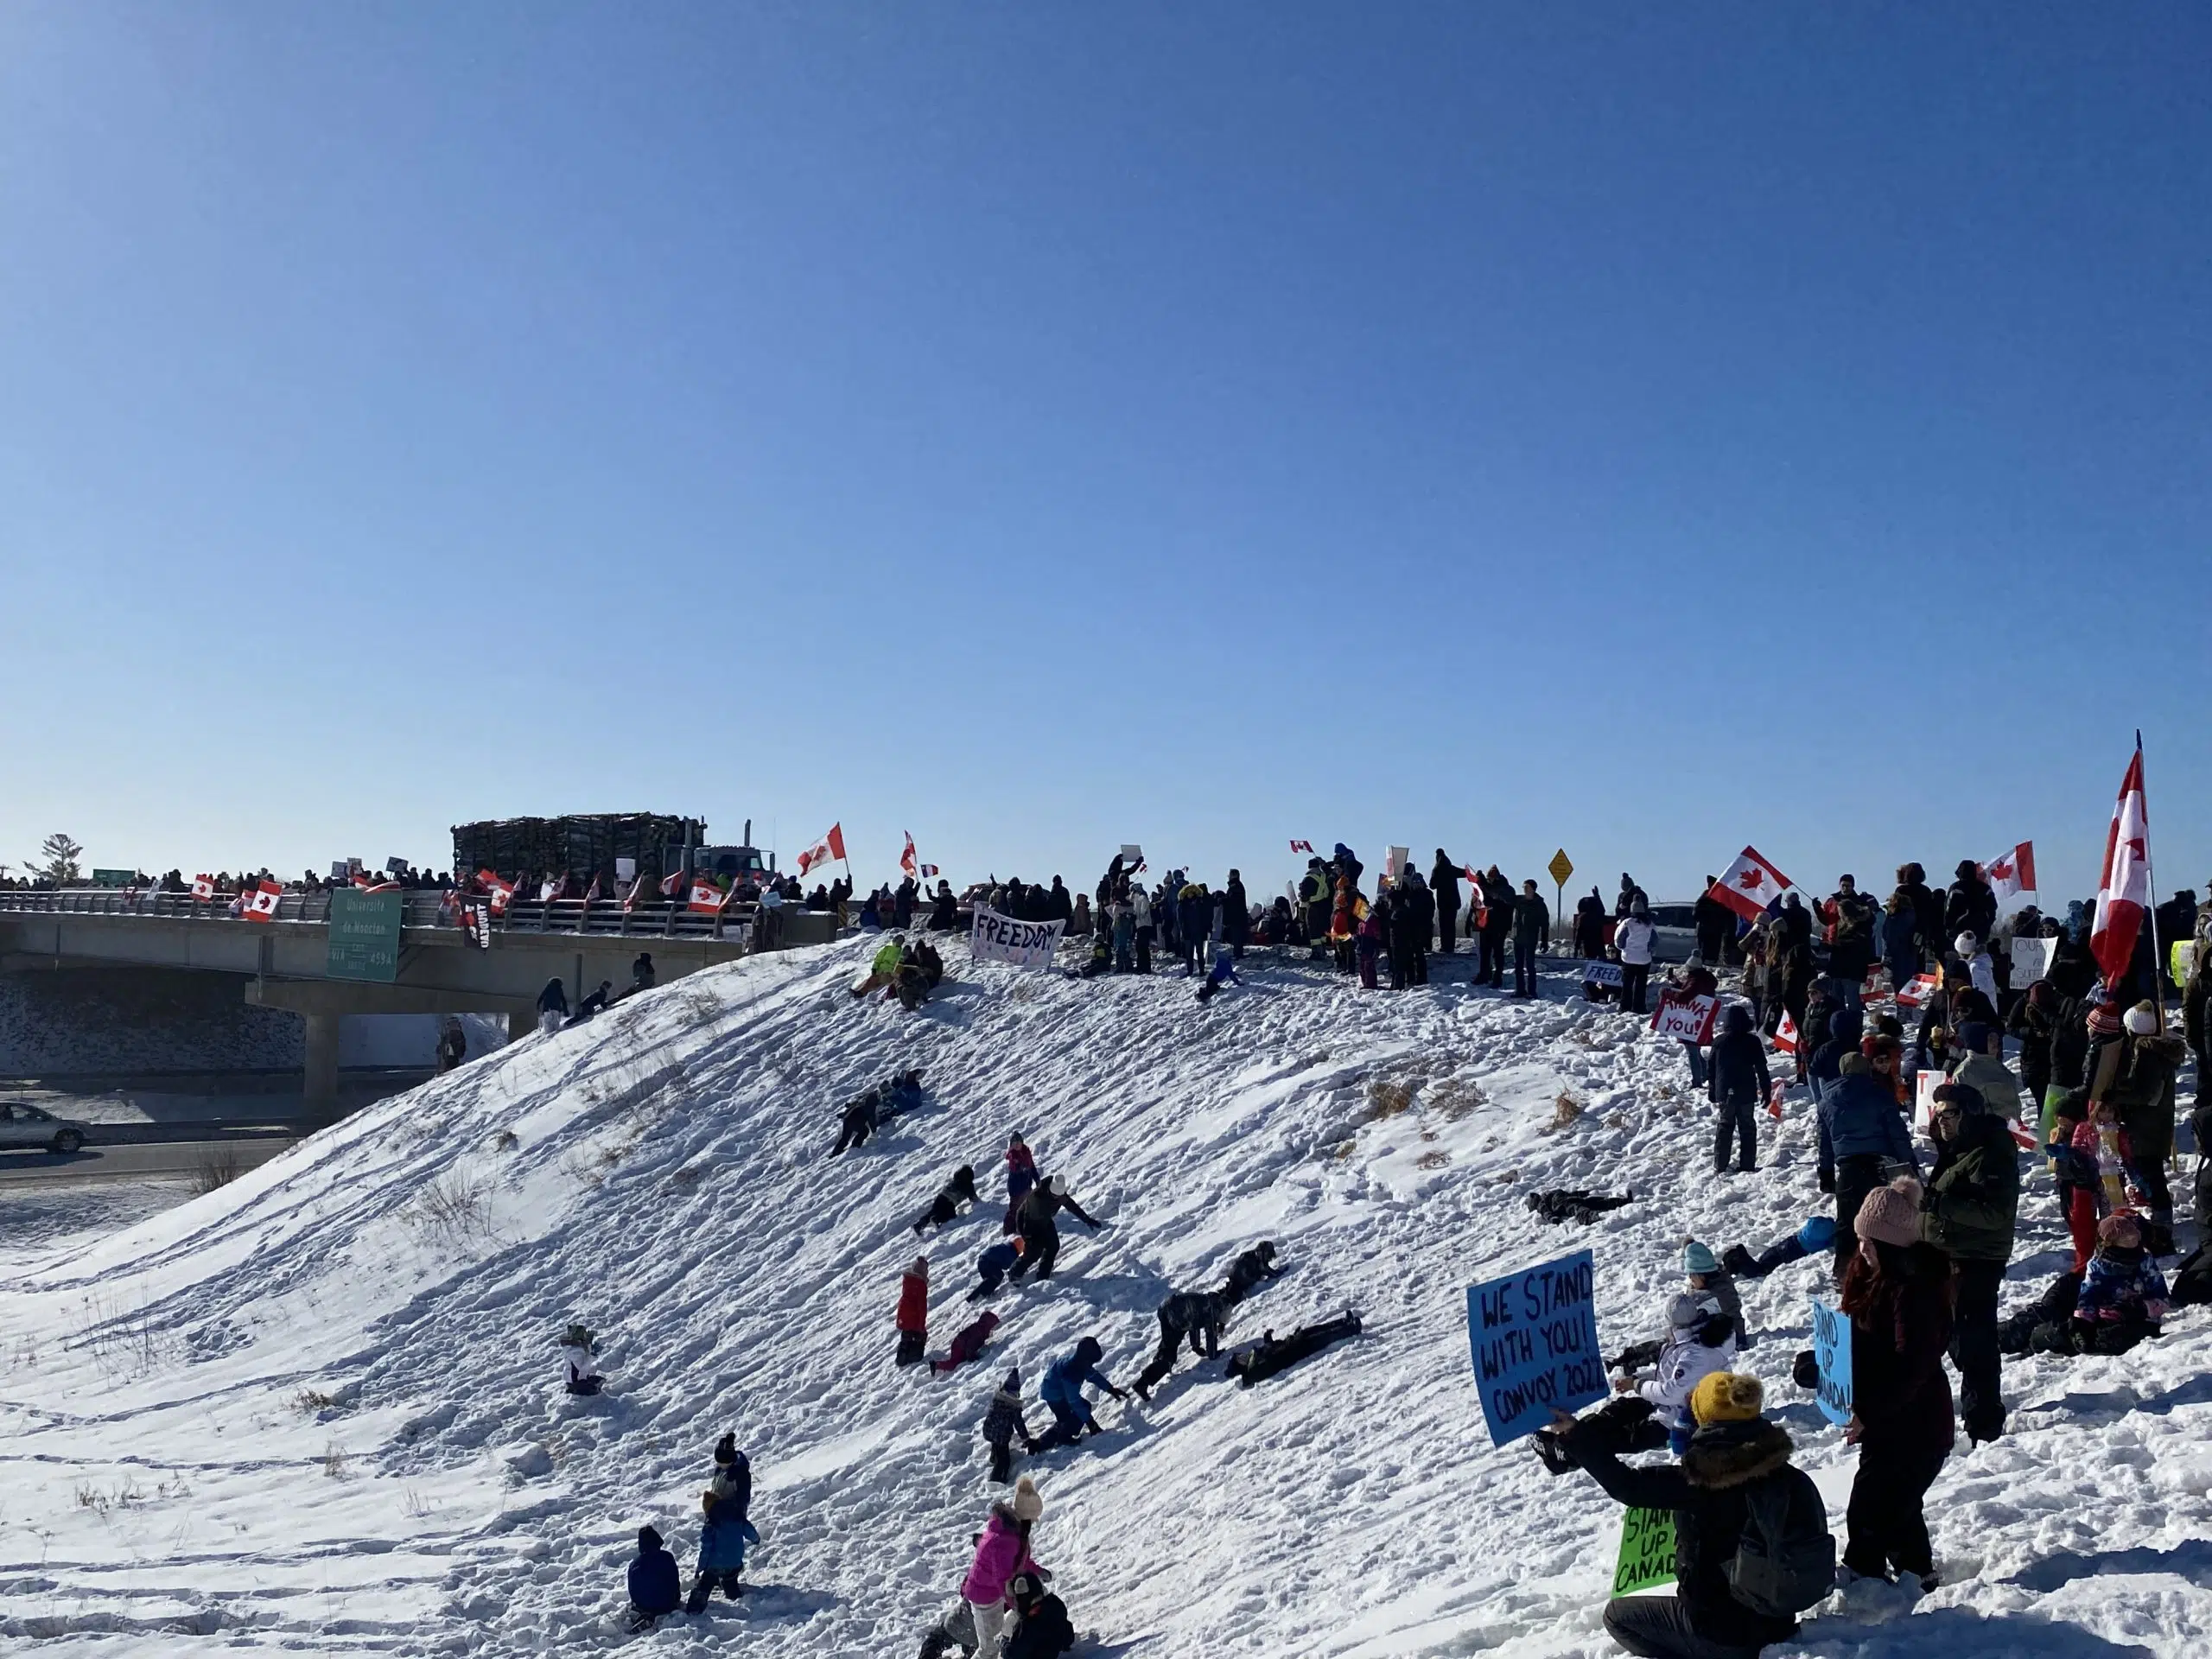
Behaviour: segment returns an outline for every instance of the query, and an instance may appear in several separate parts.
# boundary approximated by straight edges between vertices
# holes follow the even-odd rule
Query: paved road
[[[230,1160],[239,1171],[257,1166],[296,1143],[290,1137],[270,1136],[205,1141],[168,1141],[130,1145],[92,1146],[71,1155],[44,1152],[0,1151],[0,1185],[21,1184],[71,1184],[96,1181],[191,1177],[207,1162]]]

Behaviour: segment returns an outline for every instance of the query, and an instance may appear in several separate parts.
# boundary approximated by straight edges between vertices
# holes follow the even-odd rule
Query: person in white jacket
[[[1624,970],[1620,994],[1623,1009],[1638,1016],[1646,1013],[1646,995],[1656,933],[1645,903],[1639,899],[1634,901],[1629,916],[1617,924],[1614,942]]]
[[[1992,957],[1974,933],[1962,931],[1954,939],[1954,950],[1967,967],[1974,987],[1988,999],[1992,1007],[2000,1007]]]
[[[1134,925],[1135,972],[1148,975],[1152,972],[1152,950],[1154,922],[1152,903],[1141,881],[1132,880],[1129,889]]]
[[[1687,1450],[1695,1426],[1688,1404],[1690,1394],[1706,1376],[1731,1370],[1737,1351],[1733,1319],[1724,1312],[1718,1298],[1709,1293],[1686,1292],[1671,1298],[1668,1308],[1669,1332],[1649,1377],[1623,1376],[1615,1382],[1616,1391],[1625,1393],[1632,1390],[1650,1404],[1669,1427],[1670,1447],[1678,1458]]]

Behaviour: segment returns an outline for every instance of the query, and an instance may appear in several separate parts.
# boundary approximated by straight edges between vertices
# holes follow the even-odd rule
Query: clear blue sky
[[[2212,737],[2204,717],[2212,477],[2212,15],[2200,6],[374,5],[14,3],[0,10],[0,860],[66,828],[103,864],[302,867],[351,853],[447,862],[450,823],[513,813],[653,809],[775,830],[785,856],[842,817],[864,880],[889,874],[903,829],[952,874],[1094,875],[1119,842],[1265,887],[1292,873],[1288,837],[1413,845],[1529,874],[1560,843],[1609,893],[1621,868],[1675,897],[1751,840],[1808,887],[2037,842],[2050,897],[2089,887],[2134,727],[2145,728],[2159,885],[2204,884]]]

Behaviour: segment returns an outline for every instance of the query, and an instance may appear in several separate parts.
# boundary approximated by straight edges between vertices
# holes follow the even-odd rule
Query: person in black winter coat
[[[657,1529],[649,1525],[639,1529],[637,1555],[628,1567],[626,1580],[630,1618],[628,1628],[633,1634],[652,1628],[658,1618],[673,1612],[682,1605],[683,1596],[678,1567]]]
[[[1027,1451],[1033,1452],[1037,1444],[1027,1427],[1021,1400],[1021,1379],[1018,1367],[1010,1370],[990,1401],[982,1425],[982,1435],[990,1451],[990,1481],[1004,1485],[1011,1479],[1012,1444],[1018,1439]]]
[[[830,1155],[835,1157],[849,1148],[856,1150],[863,1145],[878,1127],[881,1093],[879,1088],[872,1088],[845,1106],[842,1115],[839,1137]]]
[[[1248,895],[1238,869],[1232,868],[1229,873],[1223,896],[1223,943],[1229,946],[1234,959],[1241,959],[1250,938],[1250,907]]]
[[[955,1218],[963,1206],[973,1206],[978,1200],[972,1166],[961,1166],[937,1195],[931,1206],[913,1224],[912,1230],[918,1237],[928,1226],[942,1227]]]
[[[1156,1312],[1160,1332],[1157,1350],[1134,1386],[1141,1397],[1149,1400],[1151,1389],[1166,1377],[1173,1369],[1179,1347],[1186,1336],[1194,1357],[1201,1360],[1218,1357],[1221,1331],[1226,1318],[1227,1303],[1219,1292],[1182,1292],[1170,1295]]]
[[[1598,1413],[1577,1421],[1559,1414],[1558,1427],[1547,1432],[1571,1461],[1589,1473],[1611,1497],[1625,1506],[1672,1511],[1675,1526],[1676,1595],[1617,1597],[1604,1610],[1605,1630],[1624,1649],[1649,1659],[1750,1659],[1766,1645],[1788,1640],[1797,1632],[1795,1621],[1764,1615],[1736,1598],[1727,1573],[1748,1522],[1750,1490],[1787,1467],[1795,1446],[1783,1427],[1759,1415],[1760,1389],[1754,1377],[1732,1377],[1734,1395],[1751,1406],[1748,1417],[1700,1422],[1679,1464],[1624,1465]]]
[[[1713,1045],[1708,1079],[1708,1093],[1717,1109],[1714,1154],[1715,1174],[1727,1175],[1731,1139],[1738,1142],[1737,1171],[1749,1173],[1756,1169],[1756,1111],[1769,1092],[1771,1082],[1764,1044],[1753,1030],[1749,1011],[1740,1004],[1731,1004],[1722,1015],[1722,1030]]]
[[[1449,956],[1454,953],[1456,921],[1462,905],[1459,886],[1461,867],[1448,858],[1444,849],[1439,847],[1429,879],[1429,885],[1436,909],[1438,953]]]
[[[1391,949],[1394,985],[1400,980],[1400,959],[1403,958],[1403,978],[1414,985],[1428,983],[1427,960],[1435,914],[1433,897],[1417,871],[1408,870],[1393,899]]]
[[[1074,1646],[1077,1636],[1061,1599],[1046,1592],[1033,1571],[1018,1573],[1009,1581],[1008,1591],[1018,1620],[1001,1651],[1001,1659],[1056,1659]]]
[[[1946,897],[1942,930],[1938,938],[1949,941],[1963,932],[1970,932],[1978,939],[1987,940],[1993,927],[1998,908],[1997,898],[1974,860],[1962,860],[1955,868],[1954,882]]]
[[[1484,872],[1482,880],[1484,916],[1479,936],[1480,950],[1477,982],[1495,988],[1503,988],[1506,941],[1512,930],[1515,896],[1512,885],[1493,864]]]
[[[1718,878],[1707,876],[1703,892],[1694,906],[1693,919],[1696,933],[1698,957],[1709,966],[1717,967],[1723,963],[1727,944],[1734,938],[1737,914],[1713,894]]]
[[[1242,1300],[1261,1282],[1280,1277],[1281,1270],[1273,1265],[1276,1248],[1269,1242],[1263,1242],[1251,1249],[1240,1254],[1232,1262],[1220,1294],[1225,1304],[1233,1305]]]
[[[1009,1276],[1017,1281],[1032,1270],[1040,1282],[1051,1277],[1061,1241],[1056,1221],[1057,1214],[1064,1208],[1096,1232],[1102,1224],[1086,1213],[1069,1192],[1065,1177],[1053,1175],[1039,1182],[1023,1201],[1016,1225],[1024,1244],[1024,1255]]]
[[[1514,926],[1516,996],[1534,997],[1537,991],[1537,959],[1539,951],[1549,948],[1550,908],[1541,898],[1533,880],[1524,881],[1522,895],[1515,902],[1513,912]]]
[[[1602,960],[1604,957],[1605,925],[1609,918],[1599,890],[1594,886],[1590,893],[1578,902],[1575,920],[1575,938],[1578,953],[1583,960]]]
[[[1944,931],[1945,895],[1929,887],[1923,867],[1916,861],[1899,866],[1897,874],[1897,891],[1909,896],[1917,918],[1917,936],[1924,963],[1927,952],[1940,954],[1942,942],[1956,936],[1955,931]]]

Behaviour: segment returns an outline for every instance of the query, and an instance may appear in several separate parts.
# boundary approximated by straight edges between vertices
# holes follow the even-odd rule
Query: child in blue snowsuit
[[[734,1433],[726,1433],[715,1448],[715,1475],[702,1496],[705,1522],[702,1535],[697,1573],[685,1606],[689,1613],[702,1612],[714,1587],[719,1584],[731,1600],[742,1596],[741,1579],[747,1545],[760,1540],[747,1516],[752,1485],[748,1459],[735,1448]]]
[[[1809,1217],[1796,1231],[1770,1245],[1755,1258],[1745,1245],[1732,1245],[1720,1257],[1724,1265],[1736,1279],[1764,1277],[1780,1268],[1814,1255],[1830,1252],[1839,1232],[1834,1219],[1826,1214]]]
[[[1102,1433],[1083,1391],[1086,1385],[1096,1385],[1119,1401],[1127,1396],[1096,1368],[1103,1352],[1096,1338],[1087,1336],[1079,1341],[1072,1354],[1054,1363],[1046,1371],[1040,1390],[1040,1398],[1054,1414],[1054,1427],[1038,1440],[1036,1450],[1077,1443],[1084,1433]]]
[[[1224,983],[1241,983],[1234,970],[1231,951],[1226,947],[1217,947],[1215,951],[1212,967],[1205,982],[1198,993],[1198,1001],[1204,1003],[1211,1000]]]
[[[982,1252],[976,1263],[981,1282],[969,1293],[967,1300],[976,1301],[995,1294],[1002,1285],[1007,1276],[1020,1261],[1024,1249],[1024,1240],[1017,1236],[1002,1240]]]

